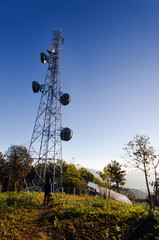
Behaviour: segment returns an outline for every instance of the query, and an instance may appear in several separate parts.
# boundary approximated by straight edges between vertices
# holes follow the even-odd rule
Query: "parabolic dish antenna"
[[[69,104],[71,100],[71,96],[67,93],[63,94],[60,98],[60,100],[61,104],[65,106],[65,105]]]
[[[40,55],[41,63],[44,64],[47,62],[47,55],[45,53],[41,52]]]
[[[54,53],[55,51],[54,47],[52,45],[48,45],[47,48],[48,53]]]
[[[33,81],[32,84],[32,89],[34,93],[38,93],[40,89],[40,85],[37,81]]]
[[[61,131],[60,136],[61,140],[66,141],[68,141],[72,138],[73,134],[72,130],[69,128],[63,128]]]

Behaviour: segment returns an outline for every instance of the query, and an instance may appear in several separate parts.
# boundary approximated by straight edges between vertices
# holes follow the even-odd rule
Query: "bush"
[[[17,210],[15,209],[21,208],[34,206],[34,207],[39,205],[41,202],[41,201],[37,193],[33,192],[32,193],[24,192],[18,192],[20,193],[14,192],[10,192],[8,193],[0,193],[0,211],[3,212]]]

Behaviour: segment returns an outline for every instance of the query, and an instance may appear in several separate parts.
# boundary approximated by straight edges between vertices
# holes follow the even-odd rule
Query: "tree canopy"
[[[77,169],[77,166],[73,164],[69,164],[65,162],[63,162],[63,186],[66,187],[87,187],[87,183],[90,181],[93,182],[94,180],[94,175],[87,170],[87,169],[83,167],[78,167]]]
[[[5,181],[5,160],[4,156],[0,151],[0,193],[2,190],[3,185],[4,187]]]
[[[110,161],[112,162],[110,163],[105,167],[104,166],[103,172],[99,172],[100,177],[101,177],[105,184],[105,187],[109,188],[114,187],[113,183],[115,183],[115,187],[117,190],[117,191],[119,190],[119,186],[122,185],[122,187],[125,183],[125,179],[126,171],[124,170],[122,170],[122,165],[115,160],[114,161]]]
[[[23,146],[13,145],[10,147],[9,147],[6,153],[5,165],[7,176],[8,174],[8,188],[12,189],[16,191],[17,189],[17,185],[19,185],[21,180],[23,180],[27,175],[30,171],[32,162],[33,160],[30,156],[27,149]]]
[[[124,170],[122,170],[122,165],[120,163],[115,160],[113,161],[111,161],[111,163],[107,165],[107,169],[109,173],[110,171],[111,177],[111,183],[114,183],[114,181],[116,185],[116,189],[119,190],[119,185],[123,185],[121,186],[125,185],[125,182],[126,178],[125,180],[126,171]]]

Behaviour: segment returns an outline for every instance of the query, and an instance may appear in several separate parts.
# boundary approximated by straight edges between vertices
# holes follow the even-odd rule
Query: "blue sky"
[[[102,169],[112,160],[121,161],[122,147],[137,134],[144,134],[150,137],[152,145],[158,150],[159,146],[159,66],[159,0],[67,0],[56,1],[42,0],[37,1],[33,0],[22,1],[0,0],[0,80],[1,84],[0,105],[1,121],[0,128],[0,151],[4,153],[11,144],[23,144],[28,147],[31,137],[40,99],[40,94],[33,94],[31,87],[32,81],[44,82],[48,64],[42,65],[40,61],[40,52],[46,51],[46,46],[51,43],[53,30],[62,29],[65,40],[62,50],[61,68],[62,90],[69,93],[72,98],[71,102],[67,107],[63,107],[63,126],[72,128],[74,134],[71,141],[63,143],[63,159],[91,168]]]

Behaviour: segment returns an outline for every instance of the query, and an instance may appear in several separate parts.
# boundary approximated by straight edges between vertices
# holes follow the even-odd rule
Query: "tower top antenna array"
[[[60,190],[62,187],[62,140],[67,141],[71,139],[73,134],[71,128],[62,128],[62,120],[61,105],[65,106],[69,104],[71,100],[70,94],[61,92],[61,51],[64,40],[62,36],[62,30],[59,31],[54,31],[52,40],[51,44],[47,46],[47,54],[43,53],[45,52],[40,53],[40,58],[42,64],[48,63],[48,67],[44,84],[40,84],[36,81],[32,81],[32,89],[34,93],[41,92],[41,97],[39,106],[36,118],[32,136],[29,151],[31,156],[34,160],[35,171],[36,173],[36,178],[32,182],[34,186],[34,189],[41,190],[47,178],[52,178],[52,191],[54,192]]]

